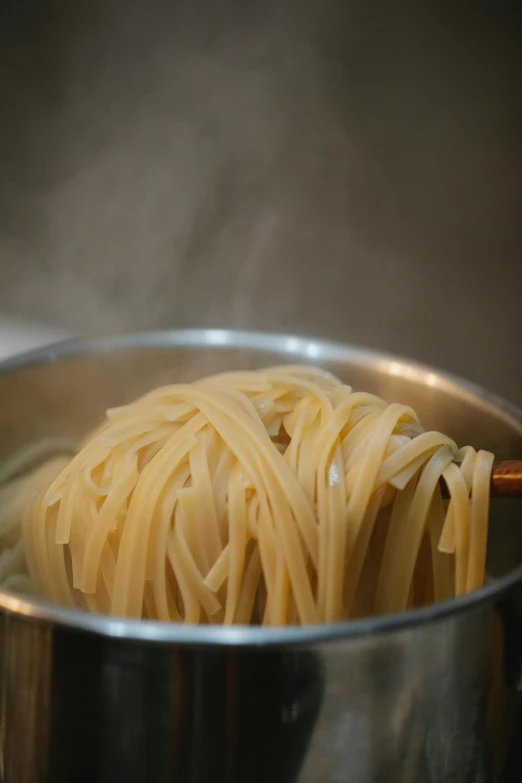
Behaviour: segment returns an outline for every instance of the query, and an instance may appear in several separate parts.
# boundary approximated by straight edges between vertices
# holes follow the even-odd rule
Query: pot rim
[[[44,600],[27,598],[0,588],[0,611],[24,619],[102,636],[151,643],[191,646],[262,647],[296,646],[367,637],[385,633],[409,630],[475,609],[493,601],[522,580],[522,564],[504,577],[473,592],[445,602],[391,615],[316,626],[269,628],[242,626],[200,626],[105,616],[61,607]],[[480,403],[480,407],[493,413],[522,433],[522,411],[502,398],[457,376],[392,354],[339,342],[300,336],[260,331],[243,331],[223,329],[185,329],[133,333],[104,337],[69,339],[20,354],[0,362],[0,375],[35,365],[56,362],[90,353],[108,353],[120,349],[178,346],[190,347],[215,346],[270,351],[311,360],[343,361],[349,358],[364,366],[376,367],[384,374],[399,375]]]

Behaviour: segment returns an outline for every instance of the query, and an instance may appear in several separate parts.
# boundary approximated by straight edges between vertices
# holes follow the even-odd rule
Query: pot
[[[489,583],[481,590],[447,603],[397,615],[320,627],[290,628],[193,627],[89,615],[0,591],[0,782],[5,783],[143,783],[296,783],[431,783],[496,781],[506,767],[508,746],[515,727],[520,657],[519,597],[522,581],[522,534],[517,530],[515,502],[493,504],[488,560]],[[426,426],[441,429],[460,442],[493,450],[504,459],[522,454],[522,413],[481,389],[417,364],[353,347],[288,336],[207,330],[161,333],[62,343],[3,363],[0,374],[0,459],[14,449],[43,436],[81,436],[99,421],[106,408],[126,402],[160,384],[191,379],[226,368],[251,368],[276,363],[311,362],[325,367],[353,385],[414,406]]]

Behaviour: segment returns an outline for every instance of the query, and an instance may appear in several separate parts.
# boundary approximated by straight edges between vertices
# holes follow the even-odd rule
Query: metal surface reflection
[[[62,634],[55,638],[52,678],[53,705],[49,746],[49,779],[56,783],[81,780],[108,783],[116,779],[136,783],[147,780],[162,782],[181,780],[193,783],[222,782],[286,783],[297,780],[321,705],[323,674],[318,654],[306,651],[277,651],[267,652],[226,649],[175,650],[159,647],[130,647],[124,642]],[[71,684],[70,661],[77,660],[77,675]]]

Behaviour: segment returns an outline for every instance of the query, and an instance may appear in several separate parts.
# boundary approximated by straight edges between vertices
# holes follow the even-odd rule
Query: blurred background
[[[88,333],[164,327],[205,326],[263,328],[325,336],[399,352],[457,372],[522,404],[521,334],[522,250],[522,6],[520,2],[384,0],[166,0],[2,0],[0,14],[0,348],[12,321],[45,324],[53,330]]]

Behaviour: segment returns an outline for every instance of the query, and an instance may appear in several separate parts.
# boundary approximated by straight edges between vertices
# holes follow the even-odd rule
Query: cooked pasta
[[[69,458],[63,444],[52,444],[16,457],[0,471],[0,582],[7,588],[35,593],[63,605],[112,615],[190,623],[284,625],[330,623],[352,618],[389,613],[448,599],[480,587],[484,579],[489,507],[489,478],[494,456],[468,447],[461,449],[446,435],[424,431],[413,409],[364,392],[355,392],[324,370],[287,366],[256,371],[223,373],[192,383],[160,387],[131,404],[107,411],[105,422]],[[21,476],[23,466],[34,462],[46,448],[49,459]],[[446,484],[450,500],[443,500],[441,482]]]

